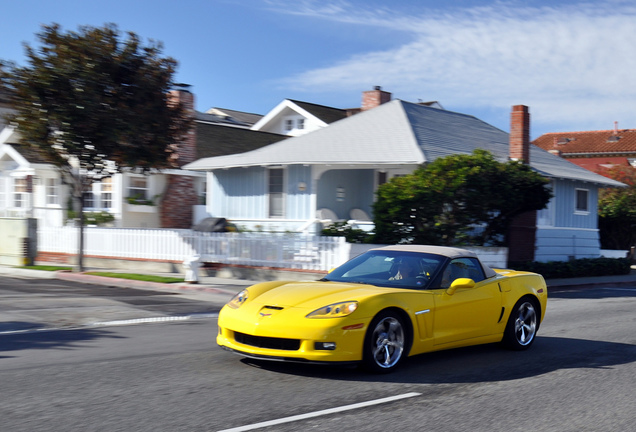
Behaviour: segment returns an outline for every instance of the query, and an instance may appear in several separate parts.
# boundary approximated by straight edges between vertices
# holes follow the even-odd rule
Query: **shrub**
[[[335,222],[322,230],[320,235],[327,236],[338,236],[345,237],[347,242],[352,243],[370,243],[373,235],[363,230],[355,228],[345,222]]]
[[[561,262],[549,262],[545,263],[539,262],[511,263],[510,267],[516,270],[529,271],[541,274],[545,279],[601,276],[630,274],[631,268],[631,263],[629,259],[625,258],[613,259],[615,258],[595,258],[593,259],[583,259]]]

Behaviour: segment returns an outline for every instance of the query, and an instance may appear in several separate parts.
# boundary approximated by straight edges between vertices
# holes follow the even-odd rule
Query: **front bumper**
[[[293,322],[282,321],[275,319],[267,319],[256,322],[246,322],[239,319],[230,310],[230,314],[222,314],[219,318],[219,332],[216,339],[218,345],[227,350],[251,358],[269,360],[319,363],[329,362],[343,363],[362,361],[363,344],[368,322],[352,321],[348,317],[333,319],[314,319],[302,318]],[[320,349],[320,345],[326,342],[335,343],[335,349]]]

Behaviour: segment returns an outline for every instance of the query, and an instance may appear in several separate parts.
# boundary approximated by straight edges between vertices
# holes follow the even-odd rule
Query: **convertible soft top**
[[[466,257],[479,258],[474,252],[464,249],[452,247],[424,245],[393,245],[372,249],[375,250],[389,250],[407,252],[426,253],[440,255],[453,259],[456,258]],[[490,278],[495,276],[496,272],[479,260],[485,273],[486,278]]]

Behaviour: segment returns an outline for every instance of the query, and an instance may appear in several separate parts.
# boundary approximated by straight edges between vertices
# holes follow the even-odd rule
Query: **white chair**
[[[350,211],[350,217],[353,221],[364,222],[371,222],[371,219],[366,212],[358,208],[355,208]]]
[[[355,208],[351,210],[349,215],[351,219],[348,222],[351,226],[368,232],[373,231],[374,227],[374,223],[366,212],[359,208]]]
[[[337,215],[330,209],[326,208],[322,208],[317,210],[316,215],[317,218],[321,223],[326,224],[330,224],[335,222],[338,221]]]

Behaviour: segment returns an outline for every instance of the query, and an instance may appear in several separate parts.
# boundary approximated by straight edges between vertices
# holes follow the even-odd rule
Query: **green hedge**
[[[581,259],[563,262],[549,262],[545,263],[539,262],[511,263],[510,267],[516,270],[529,271],[541,274],[546,279],[599,276],[618,275],[630,274],[631,269],[631,261],[625,258],[596,258],[594,259]]]

